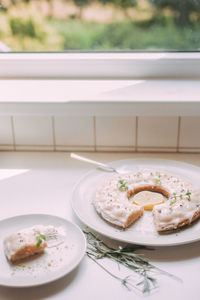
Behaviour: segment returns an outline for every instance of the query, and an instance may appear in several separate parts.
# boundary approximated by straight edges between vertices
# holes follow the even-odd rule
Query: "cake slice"
[[[39,226],[35,226],[33,227],[27,228],[17,232],[13,233],[5,238],[4,241],[4,248],[5,254],[8,259],[11,263],[14,263],[22,259],[32,256],[36,254],[43,253],[45,248],[47,245],[46,241],[46,237],[41,230]]]
[[[166,203],[154,206],[152,213],[153,213],[153,217],[155,226],[157,231],[161,232],[178,229],[179,228],[190,224],[200,217],[200,211],[199,194],[195,192],[192,196],[184,199],[175,200],[173,199],[169,199]]]

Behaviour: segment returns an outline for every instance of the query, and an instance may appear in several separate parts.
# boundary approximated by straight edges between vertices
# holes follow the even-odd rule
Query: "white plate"
[[[0,272],[0,285],[12,287],[27,287],[40,285],[48,283],[58,279],[69,273],[71,271],[79,264],[85,253],[86,249],[86,240],[84,235],[78,226],[66,220],[56,216],[39,214],[23,215],[10,218],[0,221],[0,259],[1,263]],[[52,225],[56,227],[62,227],[66,234],[64,242],[56,247],[46,248],[44,254],[30,259],[20,266],[18,265],[11,265],[5,257],[3,246],[3,240],[8,235],[19,230],[39,224],[46,225]]]
[[[86,174],[77,184],[74,189],[72,200],[72,206],[74,211],[80,220],[86,225],[97,232],[111,238],[124,242],[152,246],[170,246],[188,243],[200,240],[200,221],[195,222],[193,225],[186,227],[179,231],[162,235],[157,233],[154,227],[151,211],[145,211],[143,216],[129,228],[125,230],[118,229],[104,221],[96,212],[92,203],[97,189],[107,178],[114,175],[113,173],[105,172],[97,169]],[[195,185],[200,186],[200,168],[186,163],[171,160],[151,159],[131,159],[127,160],[123,160],[110,163],[110,165],[129,171],[133,170],[134,171],[141,170],[145,168],[156,170],[166,171],[173,174],[181,176],[192,181]]]

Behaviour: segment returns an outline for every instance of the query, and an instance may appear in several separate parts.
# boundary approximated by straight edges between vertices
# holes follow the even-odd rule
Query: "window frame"
[[[124,115],[145,116],[195,116],[200,115],[200,52],[148,52],[132,53],[128,52],[108,53],[81,53],[0,53],[0,84],[2,88],[0,95],[0,115],[21,115],[65,115],[84,116],[113,115],[120,116]],[[139,94],[129,87],[133,84],[128,82],[128,94],[126,88],[126,79],[131,81],[140,80],[148,83],[148,89],[146,85],[140,87]],[[120,99],[110,94],[113,90],[112,81],[116,82],[114,90],[118,91],[120,87],[120,80],[123,81]],[[109,93],[103,96],[98,93],[98,81],[103,85],[103,89]],[[80,80],[83,87],[89,86],[84,93],[80,88]],[[91,91],[95,91],[95,96],[87,96]]]
[[[0,78],[12,78],[37,78],[39,79],[46,78],[86,79],[134,79],[138,78],[149,79],[200,79],[200,52],[109,52],[105,53],[101,52],[78,52],[56,53],[16,53],[11,52],[7,53],[0,53]]]

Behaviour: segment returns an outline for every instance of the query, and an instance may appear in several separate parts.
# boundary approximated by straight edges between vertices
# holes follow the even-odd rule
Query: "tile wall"
[[[200,117],[132,117],[122,117],[106,116],[98,117],[84,116],[80,117],[58,116],[0,116],[0,150],[23,151],[95,151],[148,152],[200,152]]]

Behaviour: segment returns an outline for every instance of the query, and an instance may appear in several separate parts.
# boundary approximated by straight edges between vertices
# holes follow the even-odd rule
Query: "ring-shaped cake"
[[[157,232],[159,232],[176,229],[183,226],[191,223],[200,216],[200,193],[198,189],[194,187],[192,183],[178,176],[161,171],[143,170],[136,172],[132,172],[121,175],[116,175],[108,179],[97,191],[93,203],[96,210],[101,217],[108,222],[123,228],[128,228],[138,219],[143,215],[144,209],[142,206],[134,204],[131,197],[142,191],[149,191],[163,194],[165,199],[164,203],[153,206],[152,214]]]

